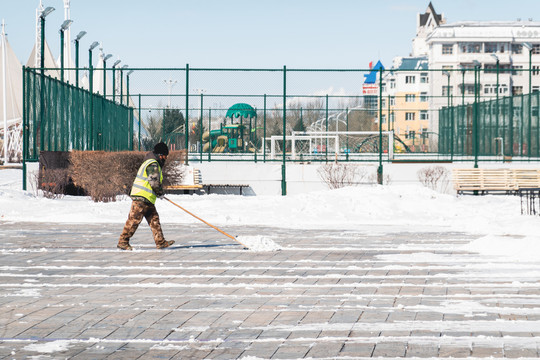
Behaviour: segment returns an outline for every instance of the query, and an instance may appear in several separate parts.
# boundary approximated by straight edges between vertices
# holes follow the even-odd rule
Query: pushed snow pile
[[[483,255],[504,257],[508,259],[513,259],[527,261],[538,261],[538,255],[540,251],[540,240],[536,237],[529,236],[521,238],[517,238],[509,236],[504,236],[488,235],[475,240],[463,247],[465,250],[477,252]]]
[[[267,237],[263,236],[238,236],[237,240],[253,251],[274,251],[281,250],[281,247],[277,244],[271,239]]]
[[[48,353],[59,352],[68,350],[71,342],[68,340],[57,340],[52,342],[42,343],[37,343],[28,345],[24,347],[24,350],[42,353]]]

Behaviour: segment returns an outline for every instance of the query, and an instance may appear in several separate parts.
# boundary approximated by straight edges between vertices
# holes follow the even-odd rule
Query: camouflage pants
[[[132,203],[129,215],[119,240],[119,244],[129,244],[129,240],[133,236],[139,225],[144,217],[151,228],[156,246],[162,245],[165,241],[162,231],[158,213],[154,205],[141,201],[134,200]]]

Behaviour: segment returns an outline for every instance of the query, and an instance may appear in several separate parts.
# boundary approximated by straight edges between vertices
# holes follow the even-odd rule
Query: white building
[[[517,95],[531,91],[538,91],[540,87],[540,23],[531,20],[468,22],[447,23],[443,15],[436,14],[431,2],[424,14],[418,14],[417,25],[417,35],[413,42],[413,57],[427,56],[430,70],[429,102],[430,114],[429,131],[438,133],[438,109],[449,104],[455,105],[474,102],[475,66],[477,70],[480,100],[485,100],[497,97],[497,86],[499,96]],[[435,144],[439,141],[435,138],[431,138]],[[448,78],[451,84],[448,89]]]

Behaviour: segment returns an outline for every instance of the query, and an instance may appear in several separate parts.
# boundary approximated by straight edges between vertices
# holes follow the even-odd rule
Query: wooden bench
[[[485,194],[489,192],[494,193],[517,194],[520,189],[540,189],[540,169],[487,169],[469,168],[467,169],[453,169],[452,176],[454,187],[458,194],[464,194],[467,192],[471,192],[475,194]]]
[[[165,186],[164,191],[171,194],[209,194],[213,193],[224,194],[232,194],[245,195],[245,189],[249,189],[251,185],[245,184],[203,184],[201,171],[188,165],[184,170],[184,176],[181,184]]]
[[[178,194],[187,194],[198,193],[203,192],[202,177],[200,170],[192,167],[187,167],[182,184],[173,185],[165,186],[163,190],[167,193]]]

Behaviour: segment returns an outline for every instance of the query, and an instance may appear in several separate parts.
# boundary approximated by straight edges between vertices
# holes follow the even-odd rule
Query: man
[[[153,152],[147,153],[144,161],[138,171],[132,187],[130,195],[133,200],[128,219],[119,240],[117,247],[123,250],[132,250],[129,241],[135,232],[144,216],[147,221],[153,233],[155,244],[158,249],[166,248],[174,244],[174,241],[166,241],[163,235],[158,214],[154,205],[157,197],[162,197],[164,193],[162,187],[163,176],[162,171],[163,166],[167,158],[169,151],[166,143],[160,142],[154,146]]]

